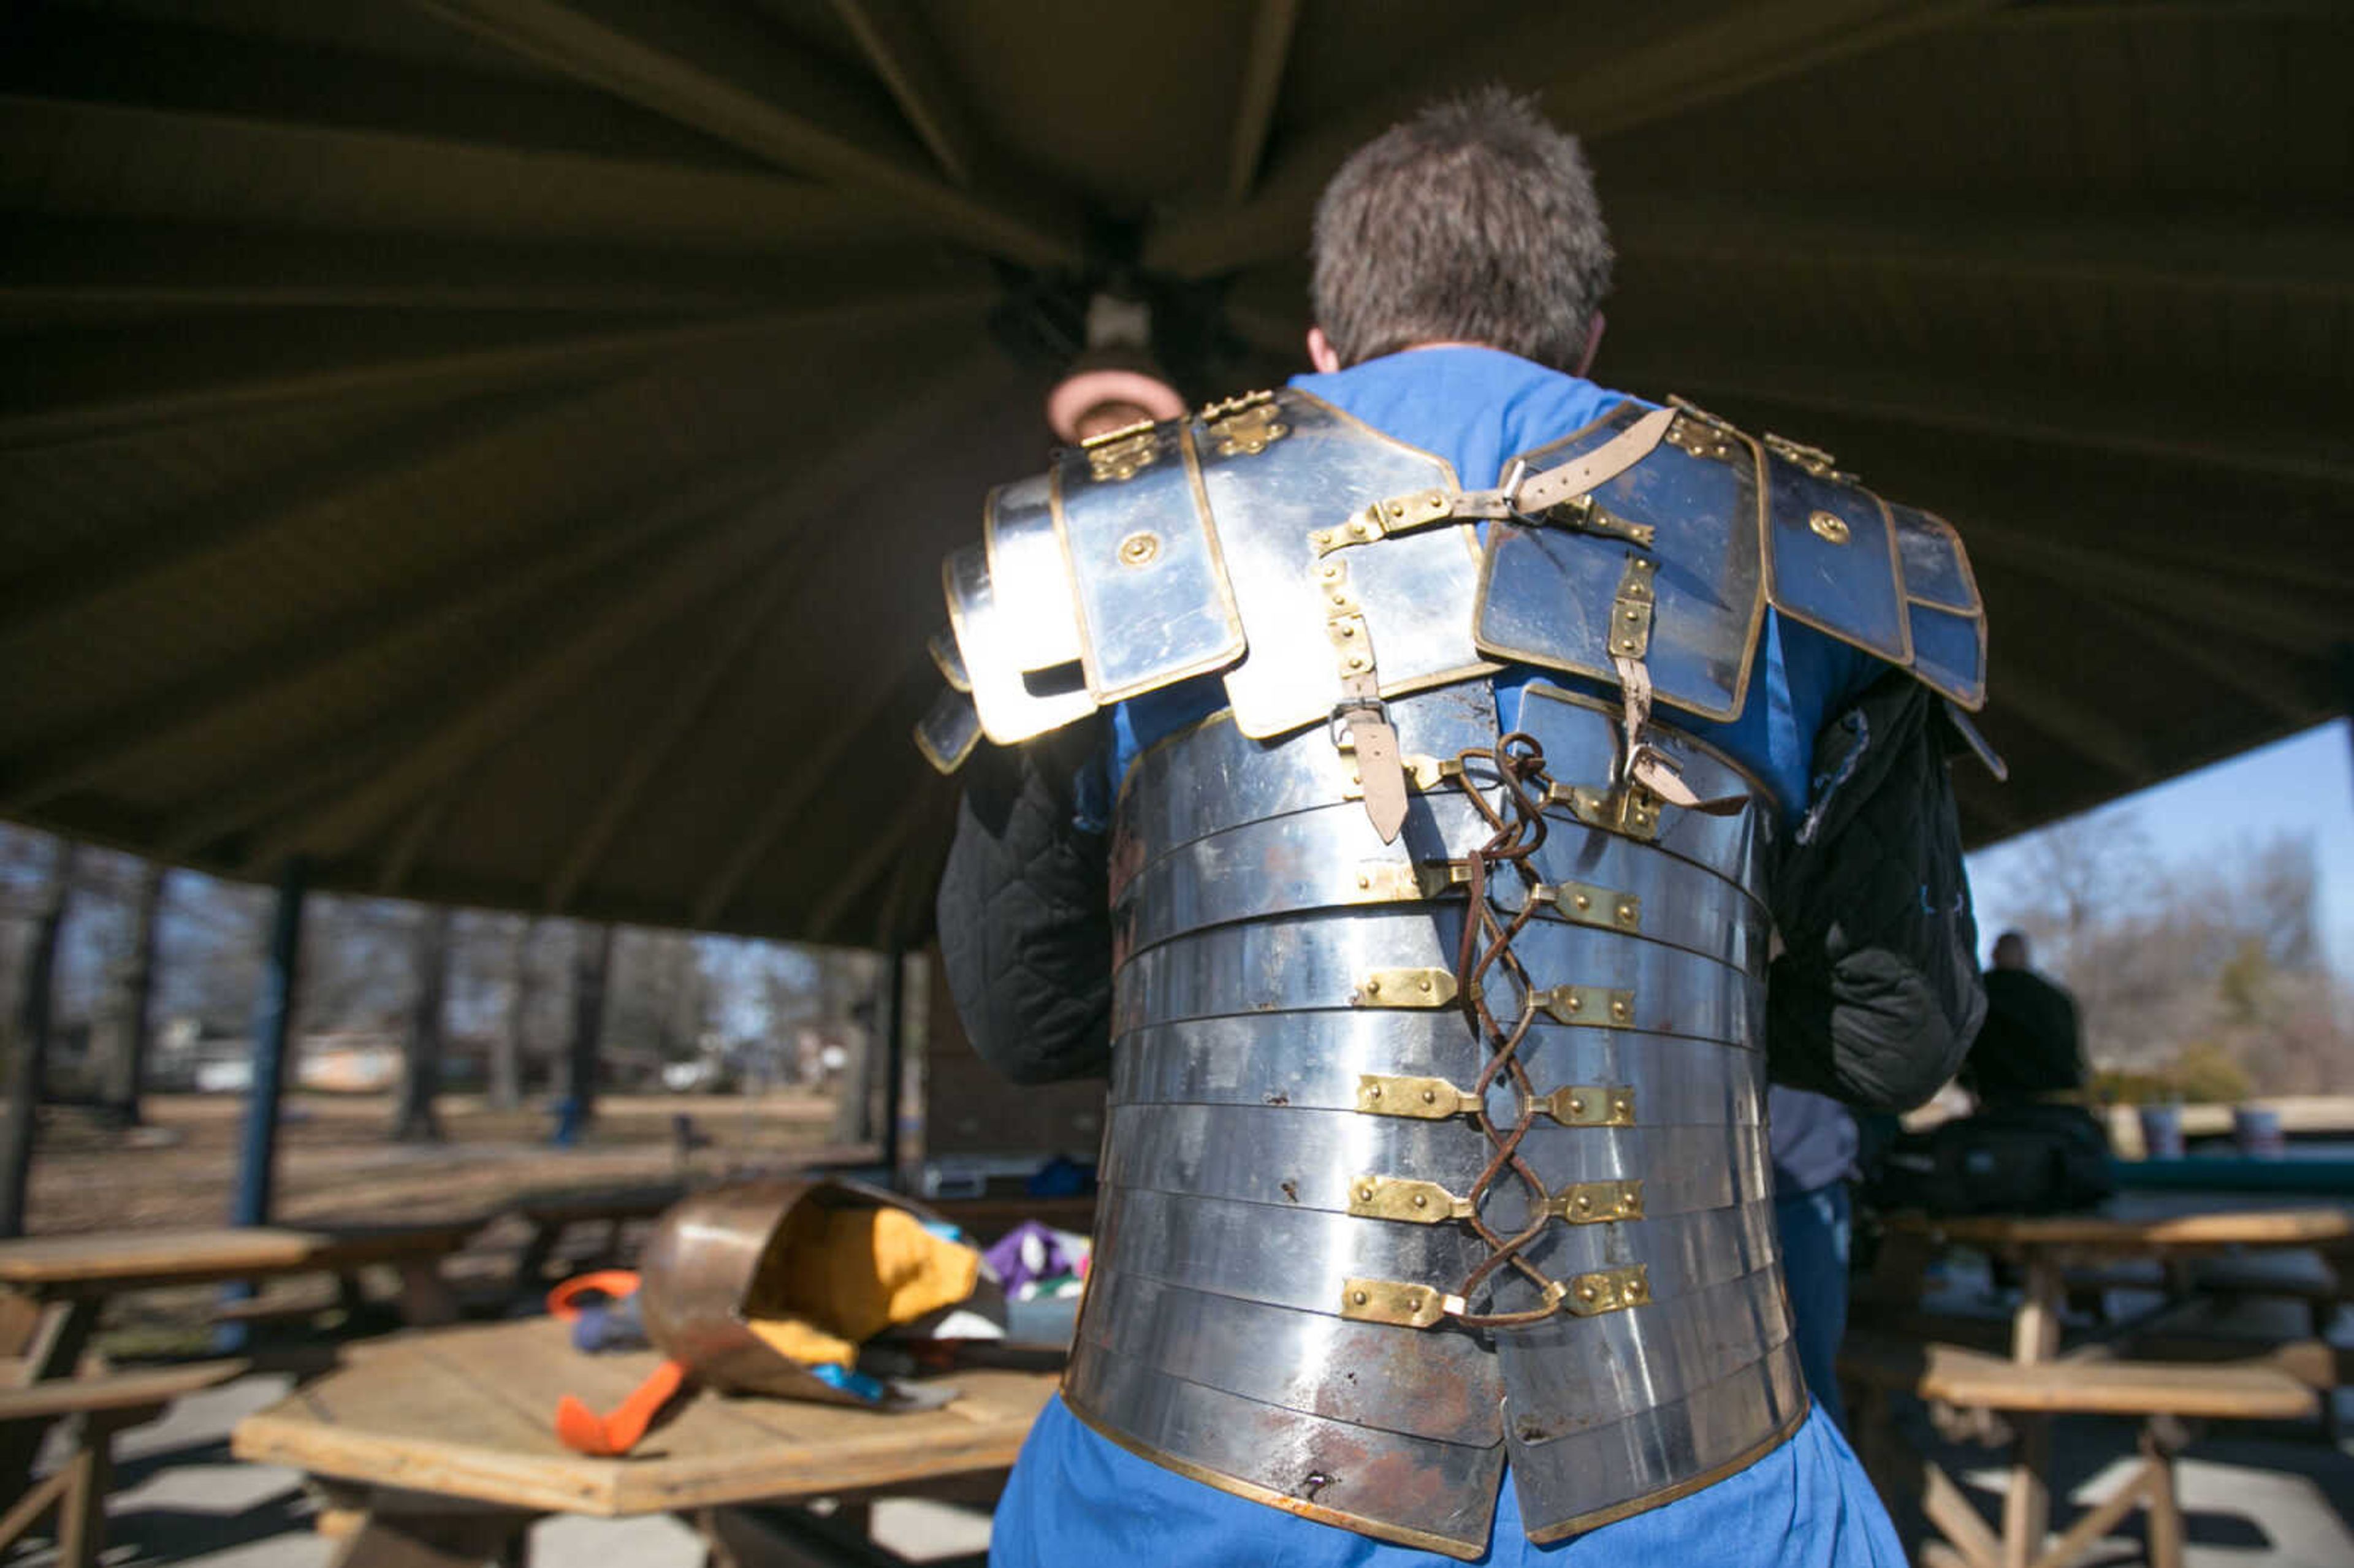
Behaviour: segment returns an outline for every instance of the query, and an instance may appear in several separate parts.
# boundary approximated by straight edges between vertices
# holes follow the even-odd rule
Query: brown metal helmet
[[[816,1178],[731,1185],[688,1196],[662,1215],[642,1258],[638,1299],[644,1328],[655,1346],[705,1384],[726,1391],[763,1393],[845,1404],[871,1403],[832,1385],[758,1338],[749,1326],[748,1309],[771,1251],[790,1231],[788,1222],[806,1204],[830,1208],[896,1208],[929,1224],[941,1223],[932,1212],[885,1191],[847,1181]]]

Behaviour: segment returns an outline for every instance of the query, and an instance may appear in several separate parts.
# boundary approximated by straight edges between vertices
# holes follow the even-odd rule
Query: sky
[[[2310,836],[2317,853],[2321,905],[2319,922],[2332,967],[2340,977],[2354,978],[2354,736],[2343,718],[2126,797],[2087,814],[2094,818],[2131,812],[2164,863],[2193,863],[2222,855],[2247,842],[2252,833],[2292,832]],[[1978,851],[1967,858],[1980,930],[1987,946],[2011,920],[2003,892],[2022,861],[2031,834]]]

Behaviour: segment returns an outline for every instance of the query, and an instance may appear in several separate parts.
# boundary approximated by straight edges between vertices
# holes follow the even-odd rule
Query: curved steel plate
[[[1113,1055],[1109,1104],[1184,1104],[1295,1107],[1349,1112],[1358,1107],[1358,1079],[1366,1075],[1440,1077],[1469,1090],[1484,1066],[1486,1053],[1451,1014],[1357,1012],[1246,1014],[1144,1027],[1124,1037]],[[1640,1076],[1634,1123],[1639,1127],[1748,1123],[1760,1120],[1765,1080],[1763,1054],[1716,1043],[1622,1031],[1541,1025],[1525,1039],[1519,1053],[1540,1095],[1567,1084],[1634,1085]]]
[[[1008,656],[1024,672],[1040,672],[1079,662],[1083,652],[1074,586],[1055,528],[1049,503],[1049,477],[1044,473],[992,491],[985,510],[984,541],[989,576],[1002,617]]]
[[[1432,906],[1398,913],[1368,910],[1217,927],[1172,940],[1133,958],[1115,974],[1114,1040],[1146,1024],[1242,1013],[1350,1008],[1364,977],[1375,970],[1407,969],[1452,971],[1463,914],[1461,910]],[[1764,982],[1711,959],[1596,929],[1540,921],[1522,930],[1513,948],[1539,986],[1571,984],[1634,991],[1626,1028],[1745,1044],[1763,1041]],[[1522,1003],[1509,979],[1491,973],[1490,1005],[1500,1018],[1517,1014]]]

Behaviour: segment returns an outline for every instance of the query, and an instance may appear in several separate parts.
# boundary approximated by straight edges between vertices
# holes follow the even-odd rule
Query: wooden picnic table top
[[[2016,1215],[1931,1216],[1918,1213],[1892,1214],[1886,1222],[1892,1229],[1937,1236],[1946,1241],[2003,1250],[2058,1249],[2158,1255],[2237,1246],[2316,1246],[2354,1239],[2354,1209],[2338,1206],[2251,1208],[2190,1207],[2160,1204],[2116,1204],[2081,1213],[2034,1216]]]
[[[102,1295],[135,1288],[213,1283],[266,1276],[355,1268],[366,1264],[432,1258],[457,1249],[482,1225],[479,1218],[425,1224],[323,1228],[258,1227],[110,1232],[31,1238],[0,1243],[0,1285],[46,1297]]]
[[[798,1499],[906,1486],[1007,1468],[1059,1378],[1053,1372],[970,1370],[949,1377],[960,1396],[939,1409],[900,1414],[769,1398],[727,1398],[699,1391],[625,1458],[589,1458],[567,1450],[555,1437],[552,1414],[561,1395],[574,1393],[597,1411],[613,1407],[659,1363],[653,1351],[590,1356],[573,1350],[564,1323],[535,1319],[411,1333],[350,1348],[345,1366],[239,1424],[232,1439],[235,1456],[365,1485],[463,1498],[520,1510],[614,1516]]]

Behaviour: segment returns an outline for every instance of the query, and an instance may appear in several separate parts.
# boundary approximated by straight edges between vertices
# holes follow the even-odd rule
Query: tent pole
[[[896,1191],[901,1187],[901,1128],[905,1084],[907,1031],[906,984],[907,955],[904,948],[896,945],[887,950],[885,1052],[885,1075],[880,1149],[886,1186]]]
[[[303,912],[309,870],[306,858],[297,853],[285,861],[279,885],[262,985],[254,1013],[251,1080],[231,1223],[240,1225],[268,1224],[272,1206],[275,1157],[286,1059],[294,1020]]]
[[[62,839],[57,841],[55,855],[38,914],[25,978],[15,1063],[5,1118],[0,1125],[0,1237],[16,1238],[24,1234],[40,1106],[47,1093],[46,1070],[53,1012],[52,997],[61,931],[70,900],[77,859],[77,846]]]

